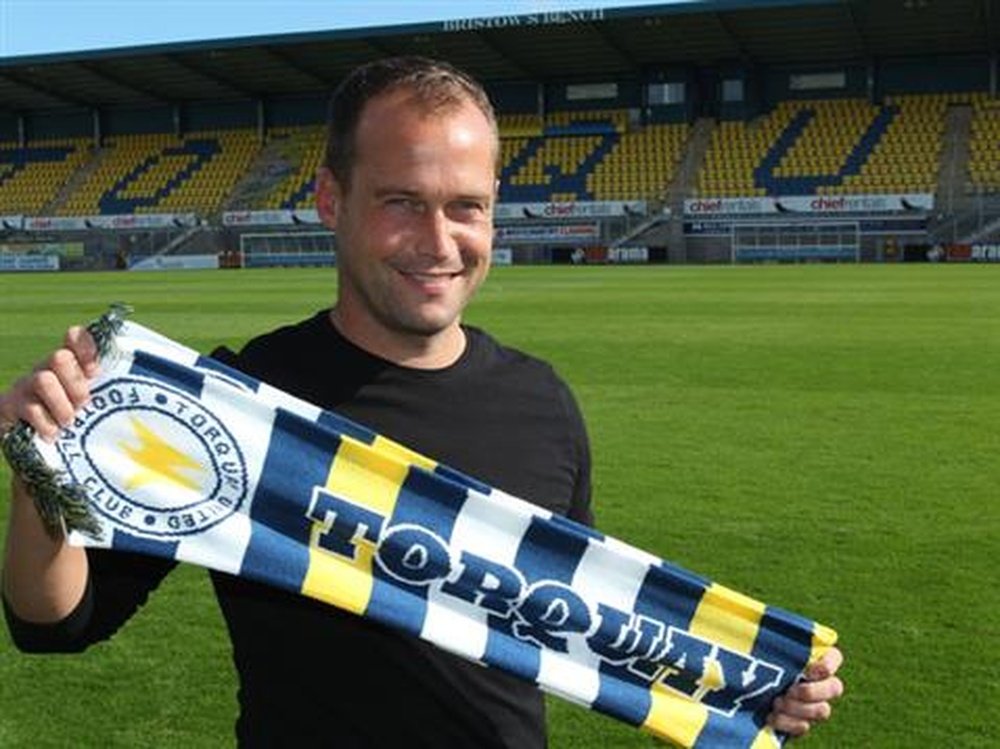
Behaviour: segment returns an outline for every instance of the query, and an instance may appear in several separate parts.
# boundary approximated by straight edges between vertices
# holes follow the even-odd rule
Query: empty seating
[[[294,210],[314,206],[315,174],[322,162],[325,151],[325,128],[321,126],[292,127],[275,130],[270,137],[273,149],[277,151],[276,159],[289,170],[278,179],[267,195],[261,208],[277,208]]]
[[[621,136],[618,144],[593,170],[587,177],[588,190],[596,199],[603,200],[666,199],[666,189],[674,178],[676,167],[683,155],[690,129],[687,124],[653,124]]]
[[[973,100],[973,115],[969,159],[969,185],[974,191],[991,192],[1000,191],[1000,100],[989,98],[985,94]]]
[[[88,139],[36,140],[23,148],[14,143],[0,143],[0,214],[15,214],[39,215],[53,202],[75,173],[86,162],[90,152]]]
[[[98,156],[92,173],[82,186],[58,211],[63,215],[74,215],[194,211],[208,213],[218,210],[226,196],[249,167],[259,149],[254,133],[248,130],[236,131],[209,131],[189,134],[181,138],[165,134],[120,136],[110,140]]]
[[[948,106],[957,103],[973,104],[972,136],[969,145],[968,180],[973,189],[1000,192],[1000,102],[981,93],[894,96],[877,105],[861,98],[784,101],[751,122],[715,122],[702,166],[693,185],[692,195],[711,197],[813,194],[934,192],[937,188]],[[26,148],[0,142],[0,213],[77,215],[192,211],[208,216],[231,205],[252,209],[299,209],[314,206],[314,177],[325,150],[325,127],[320,125],[274,128],[263,145],[253,129],[193,132],[180,137],[168,134],[119,135],[95,151],[87,138],[31,142]],[[665,199],[689,146],[690,124],[641,124],[634,109],[499,115],[501,202]]]
[[[935,189],[947,104],[946,98],[930,96],[891,97],[878,106],[861,99],[840,99],[780,102],[772,111],[752,122],[722,122],[716,129],[697,185],[700,196],[733,196],[907,192],[931,192]]]
[[[533,115],[507,116],[500,118],[501,134],[501,200],[507,202],[543,202],[557,200],[614,200],[662,197],[673,175],[673,170],[682,153],[689,129],[687,125],[652,125],[644,127],[631,122],[628,110],[597,110],[591,111],[551,113],[543,119]]]

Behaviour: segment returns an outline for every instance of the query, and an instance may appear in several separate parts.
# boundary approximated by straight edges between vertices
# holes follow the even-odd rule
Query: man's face
[[[319,170],[317,191],[318,209],[325,223],[337,232],[339,285],[337,309],[339,320],[357,335],[384,340],[427,337],[456,332],[461,313],[489,269],[493,229],[492,212],[495,193],[495,135],[483,113],[471,101],[430,112],[415,105],[405,89],[380,95],[367,103],[359,121],[356,136],[356,157],[348,186],[340,182],[326,169]]]

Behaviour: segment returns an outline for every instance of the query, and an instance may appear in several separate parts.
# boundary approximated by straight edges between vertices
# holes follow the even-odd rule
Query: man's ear
[[[316,208],[321,221],[326,227],[332,230],[336,228],[337,216],[342,194],[340,186],[329,167],[322,166],[317,169],[315,194]]]

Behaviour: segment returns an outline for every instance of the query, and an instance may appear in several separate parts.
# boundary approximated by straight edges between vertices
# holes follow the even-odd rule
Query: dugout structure
[[[861,258],[861,234],[859,221],[815,221],[773,222],[736,222],[732,224],[730,236],[730,260],[733,264],[764,262],[859,262]]]
[[[336,243],[334,233],[327,231],[307,231],[303,232],[274,232],[242,233],[239,238],[240,256],[240,265],[247,268],[258,267],[303,267],[332,266],[336,265]]]

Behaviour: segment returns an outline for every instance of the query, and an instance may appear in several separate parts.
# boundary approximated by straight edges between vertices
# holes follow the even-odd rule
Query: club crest
[[[179,389],[145,378],[127,376],[110,380],[93,391],[90,401],[81,409],[71,426],[63,430],[55,444],[70,479],[85,487],[94,511],[113,527],[132,534],[163,539],[203,532],[236,512],[247,497],[248,485],[246,462],[235,438],[218,417],[201,402]]]

